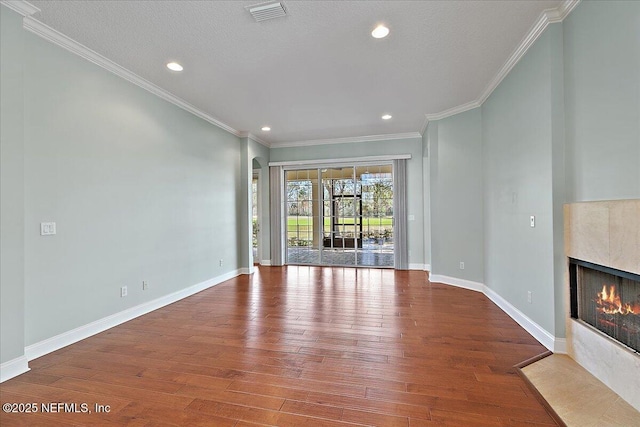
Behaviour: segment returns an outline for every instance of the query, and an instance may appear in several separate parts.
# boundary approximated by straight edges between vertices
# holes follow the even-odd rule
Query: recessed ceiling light
[[[271,130],[271,128],[267,126],[265,126],[261,128],[261,130],[266,132]]]
[[[173,71],[182,71],[183,69],[183,68],[179,63],[173,62],[171,62],[166,64],[167,68],[168,68]]]
[[[379,25],[372,31],[371,35],[375,38],[382,38],[386,37],[389,33],[389,29],[385,26],[383,25]]]
[[[392,118],[392,116],[388,114],[386,114],[381,117],[384,120],[388,120]]]

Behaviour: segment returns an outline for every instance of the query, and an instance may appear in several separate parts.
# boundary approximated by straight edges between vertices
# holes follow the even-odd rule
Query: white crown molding
[[[582,0],[566,0],[556,8],[545,11],[548,17],[550,23],[561,22],[567,17],[580,2]]]
[[[478,101],[473,101],[456,107],[454,107],[446,110],[439,113],[431,114],[427,114],[426,117],[428,121],[439,120],[458,114],[480,107],[482,103]]]
[[[247,137],[252,140],[268,148],[271,148],[271,144],[268,142],[251,133],[249,133]]]
[[[24,373],[30,370],[27,357],[24,355],[6,362],[0,364],[0,383],[15,377]]]
[[[420,133],[422,136],[426,132],[428,125],[429,121],[429,117],[425,114],[425,116],[423,124],[420,129]]]
[[[392,134],[375,135],[339,138],[300,141],[284,142],[275,142],[271,144],[271,148],[280,148],[291,147],[308,146],[321,145],[338,144],[375,141],[384,141],[406,139],[420,138],[423,136],[418,132],[410,132],[406,133]]]
[[[422,137],[427,127],[429,121],[443,119],[481,106],[540,36],[549,24],[563,21],[582,0],[565,0],[557,8],[545,10],[519,45],[489,84],[478,99],[437,113],[427,114],[419,132],[341,138],[269,143],[248,132],[241,132],[215,118],[176,96],[137,75],[132,72],[30,16],[41,10],[25,1],[17,0],[0,0],[1,4],[24,16],[23,28],[103,68],[208,122],[238,137],[247,137],[269,148],[278,148],[334,144],[358,142],[392,140]]]
[[[252,140],[268,148],[271,148],[271,144],[268,142],[264,140],[249,132],[244,131],[240,131],[242,132],[239,132],[238,136],[242,138],[247,138]]]
[[[63,34],[34,18],[28,16],[24,18],[23,28],[87,60],[157,96],[202,119],[238,137],[240,136],[240,132],[202,111],[178,97],[148,81],[123,67]]]
[[[542,34],[549,24],[553,23],[562,22],[579,3],[582,0],[564,0],[557,8],[544,10],[536,22],[496,75],[485,89],[477,100],[433,114],[426,114],[427,120],[440,120],[481,106],[489,97],[502,81],[522,58],[528,50]]]
[[[25,17],[40,12],[40,9],[33,5],[25,1],[17,0],[2,0],[0,3],[1,4],[16,12]]]
[[[25,348],[25,356],[28,360],[32,360],[89,337],[123,323],[178,301],[240,275],[240,270],[235,270],[153,300],[141,304],[122,311],[98,320],[36,343]]]

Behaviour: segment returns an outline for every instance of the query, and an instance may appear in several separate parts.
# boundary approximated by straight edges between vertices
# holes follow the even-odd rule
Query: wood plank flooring
[[[303,267],[260,267],[253,276],[241,276],[31,362],[31,371],[0,385],[1,403],[45,403],[57,402],[87,404],[91,413],[60,412],[27,414],[0,413],[0,425],[6,426],[230,426],[243,427],[268,425],[285,426],[533,426],[556,425],[512,367],[516,364],[546,350],[481,293],[428,282],[425,272],[370,269]],[[109,405],[110,412],[96,412],[94,404]]]

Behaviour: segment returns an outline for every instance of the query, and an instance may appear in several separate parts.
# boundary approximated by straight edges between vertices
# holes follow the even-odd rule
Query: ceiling
[[[30,1],[40,9],[33,17],[175,96],[240,133],[248,133],[273,146],[309,141],[422,132],[426,115],[434,115],[480,99],[530,32],[544,10],[561,6],[561,1],[300,1],[284,0],[288,16],[256,23],[245,8],[261,1],[93,1]],[[370,33],[379,22],[390,27],[389,37],[374,40]],[[184,72],[170,72],[164,65],[175,60],[184,66]],[[381,120],[382,114],[392,114],[392,120]],[[271,132],[261,131],[262,126],[271,126]]]

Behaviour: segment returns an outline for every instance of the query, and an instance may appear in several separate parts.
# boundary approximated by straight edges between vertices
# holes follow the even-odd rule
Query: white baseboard
[[[480,292],[483,292],[484,288],[484,284],[477,282],[467,280],[448,276],[435,274],[431,274],[429,278],[429,282],[435,282],[442,283],[462,288]]]
[[[551,351],[554,351],[554,345],[556,338],[551,334],[539,325],[494,291],[492,289],[485,286],[484,291],[485,295],[535,338],[539,342]]]
[[[566,354],[567,348],[565,338],[557,338],[536,323],[497,293],[493,290],[482,283],[441,275],[434,274],[429,277],[430,282],[442,283],[484,293],[493,302],[544,346],[555,353]]]
[[[414,263],[410,263],[409,266],[409,270],[417,270],[430,272],[431,270],[431,266],[430,264]]]
[[[26,356],[21,356],[11,360],[4,363],[0,364],[0,383],[10,379],[26,372],[30,370],[28,364],[28,360]]]
[[[239,274],[244,275],[248,275],[253,274],[254,270],[254,268],[253,266],[249,268],[240,268],[239,270]]]
[[[156,299],[130,308],[74,329],[36,343],[25,348],[25,358],[29,361],[79,341],[123,323],[173,303],[235,277],[241,274],[239,270],[235,270],[230,272]]]
[[[271,266],[271,261],[270,259],[268,260],[261,260],[260,265],[265,266]]]

